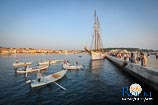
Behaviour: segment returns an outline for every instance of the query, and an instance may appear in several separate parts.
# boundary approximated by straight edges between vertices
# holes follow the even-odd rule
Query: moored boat
[[[14,68],[27,66],[32,64],[32,62],[15,62],[17,63],[13,63],[13,66]]]
[[[40,67],[42,65],[49,65],[50,63],[50,61],[47,61],[43,62],[39,62]]]
[[[81,65],[77,65],[79,64],[75,65],[71,65],[70,63],[66,62],[64,62],[63,67],[63,69],[70,70],[76,70],[83,69],[83,66]]]
[[[41,77],[40,82],[38,79],[34,80],[31,81],[31,87],[33,88],[38,87],[49,84],[56,81],[61,79],[63,76],[64,78],[64,76],[67,72],[67,70],[61,70],[61,71],[54,73],[51,74],[47,76]]]
[[[16,72],[22,74],[27,73],[38,72],[42,70],[46,70],[48,67],[48,65],[43,65],[45,66],[40,66],[33,68],[27,66],[26,70],[16,70]]]
[[[55,64],[59,62],[64,62],[64,60],[50,60],[50,64]]]
[[[59,62],[63,62],[65,60],[50,60],[43,62],[39,62],[39,65],[46,65],[55,64]]]

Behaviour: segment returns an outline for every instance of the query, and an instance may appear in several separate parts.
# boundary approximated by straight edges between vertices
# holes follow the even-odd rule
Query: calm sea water
[[[83,54],[57,55],[53,54],[38,54],[34,55],[26,54],[20,54],[18,55],[4,56],[0,56],[0,105],[107,105],[118,105],[122,104],[126,105],[128,104],[132,105],[140,104],[138,105],[150,104],[154,105],[158,99],[158,93],[148,86],[135,79],[127,74],[124,73],[110,62],[106,59],[101,61],[91,61],[89,55]],[[48,59],[65,59],[69,60],[73,62],[78,61],[79,63],[84,65],[84,70],[69,71],[64,78],[57,82],[68,90],[63,90],[55,84],[53,83],[47,86],[41,87],[42,88],[31,89],[29,84],[25,84],[25,75],[16,74],[14,68],[13,70],[12,63],[16,61],[16,56],[21,61],[32,61],[34,66],[38,61],[44,61]],[[133,83],[139,83],[145,91],[149,92],[151,90],[153,101],[148,101],[144,102],[140,101],[122,101],[122,88],[129,86]],[[56,65],[51,65],[47,71],[42,74],[47,76],[48,74],[62,70],[62,64],[60,63]],[[36,77],[36,73],[27,75],[29,79],[33,79]],[[80,55],[83,57],[78,56]]]

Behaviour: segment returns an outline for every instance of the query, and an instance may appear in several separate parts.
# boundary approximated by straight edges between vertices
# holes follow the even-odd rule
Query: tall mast
[[[94,48],[96,51],[97,47],[97,39],[96,41],[97,37],[97,22],[96,9],[94,12]]]
[[[102,47],[102,43],[100,33],[100,23],[97,15],[96,14],[96,9],[94,12],[94,30],[92,44],[92,49],[96,50],[100,50]]]

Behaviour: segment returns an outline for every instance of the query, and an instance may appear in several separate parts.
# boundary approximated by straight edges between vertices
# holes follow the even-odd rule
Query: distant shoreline
[[[23,53],[30,54],[36,54],[40,53],[49,54],[74,54],[87,52],[83,50],[59,50],[47,49],[43,49],[27,48],[10,48],[0,47],[0,54],[19,54]],[[133,48],[103,48],[103,51],[106,52],[110,51],[111,50],[123,50],[132,51],[136,51],[151,52],[158,52],[158,50],[147,49]]]
[[[82,50],[59,50],[45,49],[41,49],[27,48],[0,48],[0,54],[22,54],[20,53],[33,54],[43,53],[47,54],[45,53],[59,54],[73,54],[85,52]]]

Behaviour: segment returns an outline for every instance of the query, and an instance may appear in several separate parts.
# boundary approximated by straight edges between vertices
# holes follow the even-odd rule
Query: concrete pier
[[[107,56],[107,59],[113,63],[117,66],[122,68],[122,70],[128,73],[132,76],[133,76],[138,79],[144,83],[145,83],[152,87],[156,90],[158,91],[158,70],[150,67],[143,67],[139,65],[131,63],[126,61],[126,62],[122,60],[111,56]]]

